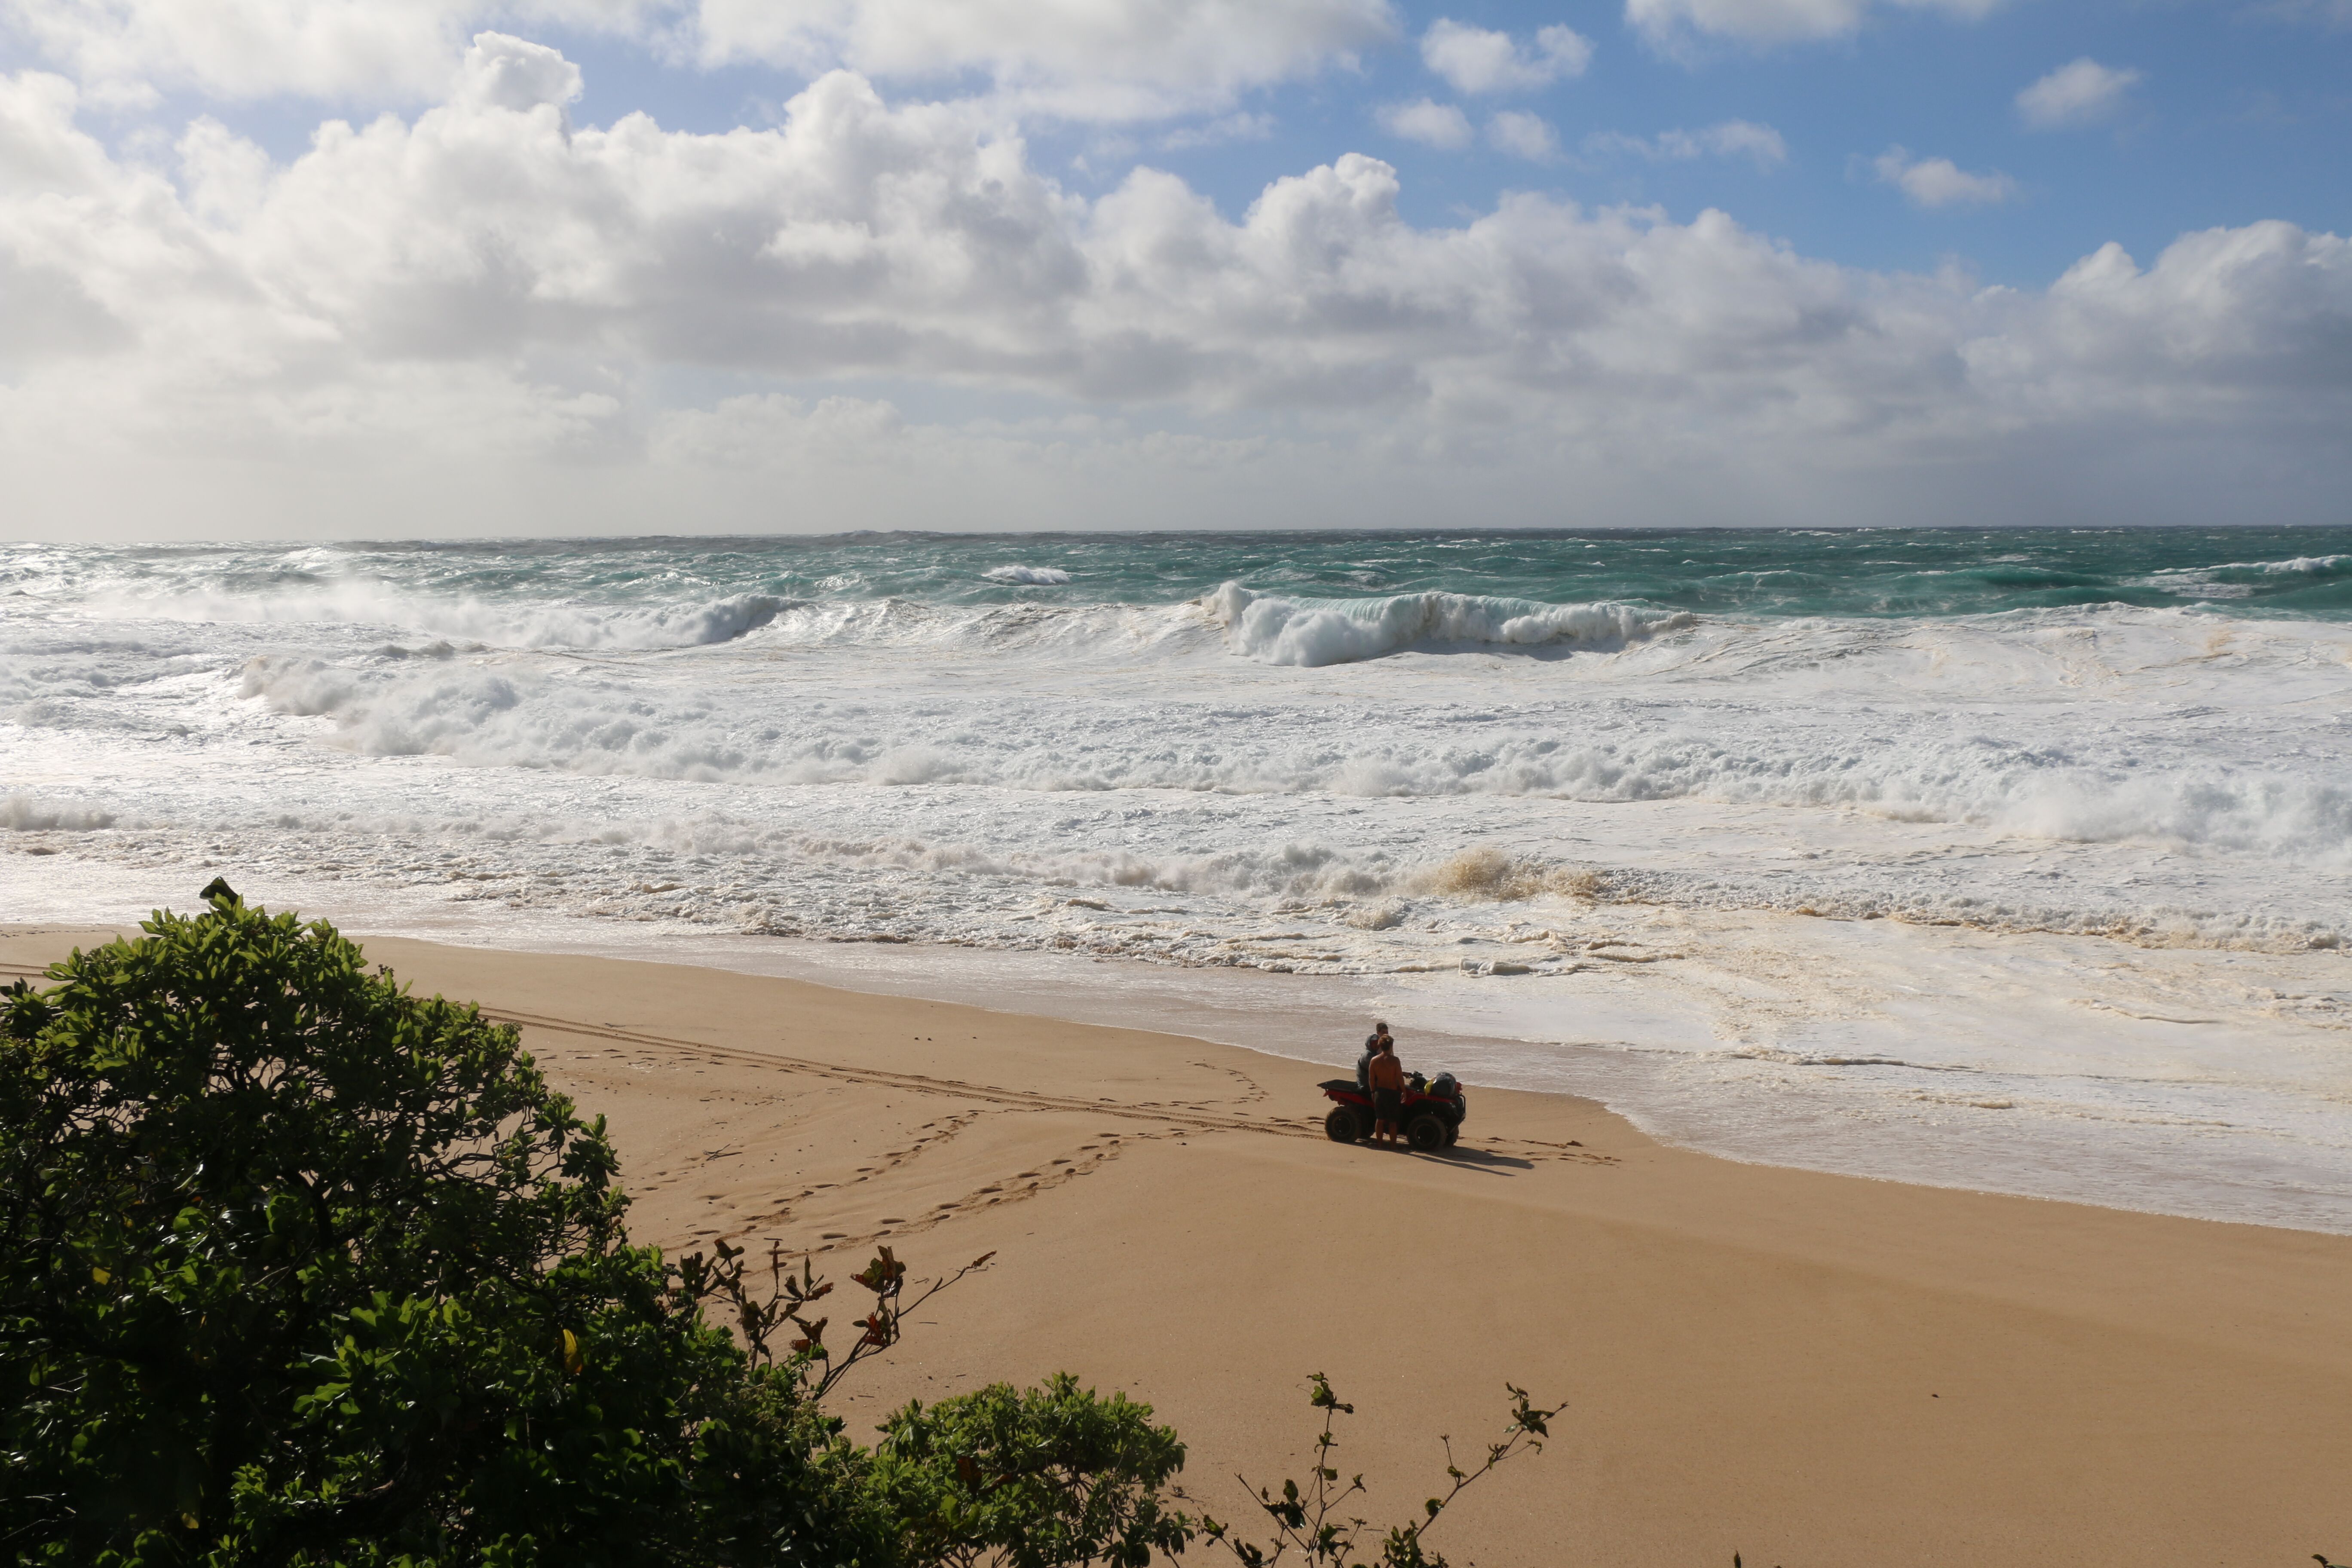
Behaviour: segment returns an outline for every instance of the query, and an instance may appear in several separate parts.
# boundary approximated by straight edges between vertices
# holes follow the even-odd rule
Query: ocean
[[[256,901],[327,915],[352,930],[719,964],[1188,1031],[1322,1062],[1349,1060],[1375,1014],[1394,1025],[1410,1066],[1601,1099],[1661,1137],[1738,1158],[2345,1233],[2352,1219],[2352,530],[2209,530],[1066,534],[183,546],[0,546],[0,920],[116,921],[194,899],[215,871]]]

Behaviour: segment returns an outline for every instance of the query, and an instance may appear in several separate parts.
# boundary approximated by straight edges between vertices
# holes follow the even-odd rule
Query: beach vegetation
[[[0,1184],[15,1198],[0,1224],[0,1332],[6,1340],[0,1525],[18,1562],[76,1563],[673,1563],[707,1552],[737,1562],[751,1539],[812,1535],[884,1560],[889,1524],[857,1485],[862,1461],[790,1373],[749,1358],[656,1251],[629,1245],[614,1154],[601,1121],[584,1121],[520,1049],[518,1034],[467,1005],[404,991],[329,926],[248,909],[216,882],[204,916],[155,915],[140,937],[74,955],[47,991],[12,988],[0,1038]]]
[[[1192,1524],[1163,1490],[1184,1461],[1184,1447],[1171,1429],[1152,1424],[1150,1409],[1115,1394],[1104,1399],[1065,1373],[1024,1394],[1001,1384],[931,1405],[910,1404],[889,1418],[876,1448],[872,1484],[905,1532],[902,1542],[910,1561],[966,1568],[985,1563],[1016,1568],[1091,1563],[1141,1566],[1181,1552],[1194,1536]]]
[[[1326,1426],[1311,1486],[1260,1494],[1277,1538],[1264,1548],[1177,1507],[1184,1446],[1145,1405],[1058,1375],[1038,1389],[995,1385],[891,1414],[871,1445],[855,1442],[824,1400],[856,1367],[897,1344],[908,1313],[990,1260],[986,1256],[919,1286],[888,1247],[839,1287],[772,1244],[761,1268],[729,1243],[673,1259],[629,1241],[616,1155],[604,1127],[552,1089],[509,1026],[465,1004],[415,995],[326,923],[250,908],[216,879],[201,915],[154,914],[139,937],[74,953],[40,990],[17,982],[0,999],[0,1543],[17,1563],[119,1568],[248,1565],[830,1565],[866,1568],[1148,1564],[1208,1538],[1245,1563],[1353,1563],[1361,1521],[1342,1521],[1330,1417],[1349,1408],[1314,1380]],[[1507,1437],[1427,1505],[1426,1518],[1389,1531],[1365,1563],[1436,1568],[1422,1542],[1458,1491],[1543,1436],[1549,1416],[1519,1392]]]
[[[1446,1483],[1423,1503],[1420,1518],[1383,1528],[1344,1511],[1366,1489],[1360,1472],[1343,1483],[1335,1463],[1338,1416],[1355,1415],[1355,1406],[1338,1398],[1326,1373],[1310,1376],[1308,1402],[1323,1416],[1307,1482],[1286,1478],[1279,1486],[1253,1489],[1273,1534],[1263,1542],[1213,1517],[1202,1517],[1201,1535],[1228,1548],[1242,1568],[1266,1568],[1289,1560],[1309,1568],[1446,1568],[1446,1560],[1428,1545],[1430,1533],[1462,1493],[1517,1455],[1540,1452],[1561,1407],[1538,1407],[1525,1389],[1506,1384],[1512,1406],[1506,1426],[1475,1466],[1465,1470],[1457,1460],[1450,1438],[1442,1436]]]

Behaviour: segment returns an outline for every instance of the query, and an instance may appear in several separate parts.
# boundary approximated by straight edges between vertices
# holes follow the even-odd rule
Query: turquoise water
[[[758,594],[813,600],[903,598],[934,605],[1173,603],[1236,581],[1256,591],[1323,598],[1376,597],[1432,591],[1549,604],[1615,602],[1690,612],[1761,616],[1934,617],[2086,605],[2218,606],[2237,616],[2352,620],[2352,527],[2330,529],[1719,531],[1615,532],[1361,532],[966,535],[908,533],[796,538],[373,543],[289,549],[282,545],[21,549],[0,560],[0,594],[13,588],[277,595],[372,578],[393,591],[450,597],[621,604]],[[1006,580],[1009,567],[1066,582]]]

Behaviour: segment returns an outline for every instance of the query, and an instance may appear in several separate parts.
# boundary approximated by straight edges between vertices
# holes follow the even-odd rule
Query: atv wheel
[[[1325,1126],[1328,1136],[1333,1141],[1344,1143],[1352,1143],[1361,1136],[1363,1131],[1354,1109],[1345,1105],[1338,1105],[1326,1117]]]
[[[1444,1142],[1446,1147],[1451,1148],[1457,1142],[1460,1132],[1459,1121],[1447,1123],[1445,1130]]]
[[[1418,1152],[1428,1152],[1436,1151],[1444,1145],[1446,1126],[1436,1115],[1424,1112],[1411,1119],[1405,1126],[1406,1138],[1412,1148]]]

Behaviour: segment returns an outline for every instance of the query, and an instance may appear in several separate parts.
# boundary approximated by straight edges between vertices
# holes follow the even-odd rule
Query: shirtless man
[[[1374,1140],[1395,1142],[1400,1135],[1402,1093],[1405,1086],[1405,1072],[1394,1052],[1394,1043],[1384,1032],[1375,1037],[1376,1048],[1369,1064],[1368,1076],[1374,1100]]]

